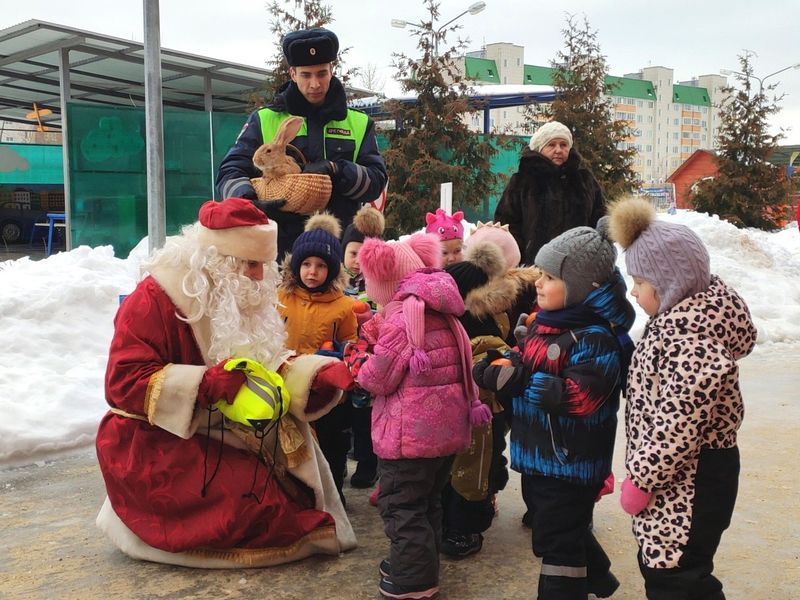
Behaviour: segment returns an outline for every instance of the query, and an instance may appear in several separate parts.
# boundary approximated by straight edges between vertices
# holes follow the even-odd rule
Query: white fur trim
[[[196,432],[195,413],[195,407],[199,385],[206,370],[205,366],[174,364],[170,364],[163,368],[163,378],[160,389],[149,398],[150,404],[148,417],[151,423],[167,431],[184,439],[190,438]]]
[[[277,258],[277,224],[271,220],[268,224],[249,226],[236,227],[224,229],[209,229],[199,224],[198,241],[205,246],[215,246],[220,254],[265,263],[273,261]]]
[[[287,361],[281,373],[290,395],[290,404],[289,411],[297,420],[308,422],[315,421],[329,412],[340,402],[343,392],[336,393],[329,403],[319,410],[313,413],[306,413],[306,409],[311,385],[318,371],[326,365],[337,362],[337,358],[312,354],[299,355]]]

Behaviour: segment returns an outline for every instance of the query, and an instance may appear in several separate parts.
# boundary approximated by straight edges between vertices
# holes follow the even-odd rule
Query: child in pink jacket
[[[431,234],[416,234],[401,242],[385,242],[372,238],[365,241],[359,255],[367,294],[383,308],[361,331],[370,344],[371,353],[357,374],[358,384],[373,395],[372,436],[374,449],[379,459],[380,488],[378,506],[391,544],[389,558],[381,562],[380,594],[390,598],[430,598],[438,592],[442,515],[441,492],[448,479],[454,455],[468,448],[472,424],[487,423],[491,417],[489,409],[478,400],[477,390],[471,375],[471,349],[469,340],[458,318],[466,309],[452,276],[438,269],[442,250],[438,237]]]

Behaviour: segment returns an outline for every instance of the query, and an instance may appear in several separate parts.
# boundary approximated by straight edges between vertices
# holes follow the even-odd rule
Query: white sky
[[[130,292],[135,287],[139,262],[148,245],[144,239],[126,260],[115,258],[111,247],[90,248],[85,246],[37,261],[24,258],[0,263],[0,467],[42,460],[58,451],[92,444],[99,421],[107,410],[103,385],[108,349],[113,332],[113,318],[118,307],[118,295]],[[795,368],[785,363],[787,345],[800,349],[800,234],[794,222],[778,233],[739,229],[703,214],[680,211],[677,215],[660,217],[692,226],[709,249],[712,270],[741,293],[749,306],[759,332],[756,352],[773,360],[775,369]],[[647,316],[637,307],[637,319],[632,332],[635,339],[640,336]],[[624,273],[624,257],[617,261]]]
[[[458,34],[471,40],[468,50],[478,50],[483,43],[508,42],[525,46],[525,64],[548,65],[563,46],[561,34],[566,13],[586,15],[609,62],[611,75],[632,73],[647,65],[673,67],[676,81],[684,81],[703,74],[718,73],[720,69],[738,69],[737,55],[746,49],[757,53],[753,59],[754,75],[762,77],[800,61],[800,54],[795,43],[798,12],[797,0],[771,0],[754,4],[751,0],[672,0],[668,2],[625,3],[614,0],[567,0],[563,2],[524,2],[517,0],[486,0],[487,7],[477,15],[465,15],[456,22],[464,27]],[[264,67],[274,52],[265,0],[229,0],[215,5],[179,0],[160,1],[162,47]],[[347,55],[349,65],[363,67],[370,63],[387,70],[387,83],[391,78],[391,52],[415,53],[415,39],[405,30],[390,27],[391,17],[417,22],[425,19],[422,2],[396,3],[356,0],[332,0],[334,22],[329,27],[338,33],[343,46],[353,47]],[[0,17],[0,29],[33,18],[125,38],[142,41],[143,2],[127,0],[112,3],[90,0],[74,2],[39,0],[35,2],[5,2]],[[783,110],[771,121],[774,127],[792,128],[783,143],[800,144],[800,70],[790,70],[768,79],[767,83],[780,83],[779,91],[786,94],[781,104]],[[465,10],[475,0],[441,0],[439,25]]]

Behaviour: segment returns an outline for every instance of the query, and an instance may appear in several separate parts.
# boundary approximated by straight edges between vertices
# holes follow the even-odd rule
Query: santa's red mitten
[[[198,389],[197,399],[197,403],[199,407],[204,409],[220,400],[225,400],[228,404],[232,404],[236,395],[241,387],[246,383],[246,377],[244,372],[240,370],[229,371],[224,369],[224,365],[227,363],[227,359],[208,369],[207,369],[203,376]]]
[[[327,365],[318,370],[311,384],[309,395],[305,411],[307,413],[313,413],[319,411],[330,402],[336,394],[342,391],[348,391],[353,388],[355,384],[352,376],[346,365],[341,360]]]

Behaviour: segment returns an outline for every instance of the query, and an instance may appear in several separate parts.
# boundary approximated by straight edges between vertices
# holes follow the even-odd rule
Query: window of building
[[[680,124],[680,121],[677,117],[673,122],[676,126]]]
[[[700,120],[698,119],[692,119],[692,124],[695,125],[700,125]]]
[[[708,112],[708,107],[703,106],[701,109],[701,111],[703,114],[707,114]]]
[[[503,66],[504,68],[507,67],[507,59],[503,59]]]
[[[653,123],[653,117],[652,115],[648,115],[647,122],[649,123]]]
[[[674,111],[678,111],[679,109],[680,108],[678,104],[673,104],[673,109]]]
[[[522,59],[518,58],[516,60],[516,65],[519,66],[520,66],[521,62],[521,60]]]
[[[700,123],[702,127],[707,127],[707,121],[703,120],[701,120],[701,123]]]
[[[649,158],[646,162],[646,166],[650,167],[651,165],[652,167],[652,160],[650,159]]]
[[[639,107],[643,107],[643,100],[638,100],[637,102],[637,106]]]
[[[672,148],[672,152],[673,154],[677,154],[679,151],[679,147],[677,146],[673,146]]]
[[[643,115],[639,114],[638,116],[637,114],[637,123],[642,123],[643,121]]]
[[[681,135],[682,138],[687,139],[685,138],[690,138],[691,134],[690,132],[682,132]]]
[[[674,140],[675,139],[679,139],[679,132],[673,132],[672,136]]]
[[[691,152],[691,146],[685,145],[684,144],[681,148],[681,149],[683,153],[687,153]]]
[[[684,125],[691,125],[692,119],[688,118],[683,118],[682,122],[683,122]]]
[[[654,106],[654,102],[652,101],[648,101],[648,108],[653,108]]]
[[[692,134],[693,139],[700,139],[700,137],[701,137],[699,132],[696,132]]]

